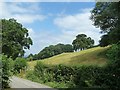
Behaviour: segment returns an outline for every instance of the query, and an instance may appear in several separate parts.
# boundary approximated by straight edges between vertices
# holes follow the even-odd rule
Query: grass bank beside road
[[[25,73],[26,78],[35,82],[37,82],[45,84],[54,88],[72,88],[81,86],[85,87],[89,87],[94,86],[97,81],[97,77],[100,76],[100,78],[102,73],[103,73],[104,68],[107,64],[108,59],[107,59],[106,55],[107,49],[108,51],[109,46],[107,47],[98,47],[92,48],[85,50],[77,52],[69,53],[63,53],[59,55],[53,56],[53,57],[41,60],[32,61],[28,62],[29,70],[31,70],[32,71],[27,71],[26,75]],[[99,74],[96,74],[97,73]],[[97,75],[99,76],[96,76]]]
[[[32,61],[28,62],[28,63],[30,67],[31,68],[33,69],[36,64],[37,61],[39,61],[45,64],[52,65],[56,65],[61,64],[73,66],[89,65],[92,65],[103,66],[107,63],[107,59],[105,54],[106,50],[110,47],[97,47],[93,48],[85,50],[79,52],[67,53],[63,53],[59,55],[53,56],[53,57],[41,60]]]

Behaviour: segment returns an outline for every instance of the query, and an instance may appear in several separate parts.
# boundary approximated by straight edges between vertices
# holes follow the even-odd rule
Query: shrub
[[[109,50],[108,49],[107,55],[110,60],[114,60],[114,61],[119,59],[120,61],[120,44],[114,44],[114,46],[113,44]]]
[[[10,82],[9,78],[12,74],[12,72],[11,72],[13,69],[13,61],[10,57],[9,59],[6,55],[0,55],[0,68],[1,78],[2,84],[2,88],[5,88],[9,86],[9,82]]]
[[[53,82],[53,81],[57,83],[66,83],[67,86],[71,88],[76,87],[80,88],[83,87],[101,88],[109,88],[113,89],[120,88],[120,56],[120,43],[119,43],[111,46],[106,52],[105,52],[101,54],[106,54],[107,52],[107,57],[110,59],[108,64],[107,65],[103,67],[93,66],[81,66],[79,67],[75,66],[71,66],[59,65],[51,66],[45,65],[42,63],[41,62],[37,63],[37,64],[34,69],[34,72],[37,77],[39,77],[40,80],[43,80],[43,82]]]
[[[39,78],[35,75],[33,71],[27,71],[26,74],[26,78],[35,82],[39,82]]]
[[[92,66],[80,66],[82,67],[77,67],[75,73],[76,73],[74,77],[73,82],[75,83],[76,87],[79,87],[77,88],[82,87],[95,87],[96,75],[97,74],[100,72],[101,68],[102,67]]]
[[[95,82],[97,82],[96,79],[97,81],[96,77],[99,76],[100,72],[101,74],[102,69],[101,67],[93,66],[84,66],[80,67],[70,66],[59,65],[51,66],[44,65],[43,63],[39,62],[38,62],[35,67],[34,70],[34,72],[35,76],[39,77],[39,80],[42,80],[44,83],[49,82],[54,82],[52,81],[59,83],[66,83],[66,85],[69,85],[67,86],[72,88],[75,87],[91,87],[95,86]],[[96,85],[97,87],[97,84]]]
[[[110,87],[116,88],[120,88],[120,84],[119,86],[120,82],[120,42],[117,44],[112,45],[110,49],[108,50],[107,55],[110,60],[108,67],[106,69],[107,74],[110,74],[108,76],[110,77],[106,77],[109,82],[106,84],[109,84]]]
[[[45,65],[42,63],[38,61],[34,69],[34,73],[37,77],[38,75],[38,78],[42,80],[44,83],[47,82],[54,80],[53,79],[52,72],[51,74],[48,70],[49,66]]]
[[[34,69],[34,73],[35,77],[37,77],[38,80],[43,81],[43,83],[53,82],[60,83],[64,83],[68,86],[65,87],[76,88],[80,88],[84,87],[91,88],[119,88],[120,78],[120,73],[119,75],[120,69],[116,68],[117,67],[113,68],[111,67],[113,66],[109,65],[104,67],[92,66],[79,66],[81,67],[71,66],[58,65],[52,66],[44,65],[43,63],[39,62],[38,62]]]
[[[27,60],[23,58],[18,57],[18,59],[17,57],[14,63],[14,70],[16,73],[16,70],[19,74],[20,72],[20,70],[25,70],[27,67]]]
[[[104,54],[106,54],[106,52],[109,59],[110,63],[103,67],[93,66],[79,66],[81,67],[74,66],[56,65],[52,66],[46,65],[41,62],[38,62],[35,67],[34,69],[34,73],[31,75],[28,76],[32,77],[30,76],[34,75],[34,78],[38,78],[35,80],[39,81],[43,81],[43,83],[49,83],[53,82],[60,83],[64,84],[66,87],[73,88],[80,88],[84,87],[89,88],[100,88],[115,89],[120,88],[120,56],[120,45],[119,43],[112,46],[111,47],[108,51],[103,53]],[[55,86],[58,87],[60,86]],[[62,87],[61,85],[60,87]]]

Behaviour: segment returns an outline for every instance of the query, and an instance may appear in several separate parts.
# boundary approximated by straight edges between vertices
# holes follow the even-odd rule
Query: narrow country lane
[[[11,80],[10,85],[11,88],[49,88],[51,90],[56,90],[51,88],[52,87],[45,86],[45,85],[34,82],[21,78],[14,76],[9,80]]]

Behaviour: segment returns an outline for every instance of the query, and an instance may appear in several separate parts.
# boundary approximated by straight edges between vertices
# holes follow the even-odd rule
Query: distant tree
[[[29,54],[28,58],[31,57],[33,57],[33,54]]]
[[[37,60],[38,58],[38,54],[34,54],[36,55],[33,55],[33,60]]]
[[[34,56],[33,54],[30,54],[27,58],[28,61],[32,61]]]
[[[7,19],[1,19],[2,25],[2,53],[6,54],[9,58],[10,56],[14,59],[19,56],[23,56],[25,52],[24,49],[29,49],[30,47],[31,44],[32,46],[32,41],[28,34],[28,30],[22,26],[23,25],[19,23],[14,19],[5,20]]]
[[[66,44],[58,44],[56,45],[55,46],[55,47],[59,47],[60,50],[59,53],[68,52],[73,52],[73,48],[72,45],[68,44],[64,45]]]
[[[73,48],[72,45],[68,44],[67,44],[63,46],[65,47],[64,48],[63,52],[73,52]]]
[[[94,45],[94,40],[89,37],[86,37],[88,36],[84,34],[80,34],[78,35],[77,35],[75,40],[73,40],[72,45],[73,43],[73,47],[75,51],[79,50],[83,50],[91,47]]]
[[[94,40],[89,37],[86,39],[87,45],[86,43],[86,48],[88,48],[93,47],[94,43]]]
[[[33,56],[34,60],[48,58],[62,53],[70,52],[73,52],[73,49],[72,45],[68,44],[64,45],[65,44],[60,44],[60,43],[56,45],[51,45],[47,47],[46,47],[37,54]],[[36,58],[35,59],[35,57],[36,57]]]
[[[100,38],[102,39],[98,42],[100,42],[100,46],[104,47],[105,46],[109,45],[110,43],[109,44],[109,39],[108,35],[104,35]]]
[[[103,45],[103,41],[105,41],[105,40],[110,43],[107,43],[105,42],[105,44],[104,45],[106,45],[107,46],[108,44],[113,44],[116,43],[120,41],[120,1],[119,2],[97,2],[94,9],[91,11],[91,19],[94,22],[94,26],[99,27],[102,32],[104,33],[107,34],[107,38],[106,38],[106,35],[102,37],[102,40],[101,39],[100,46],[101,44]],[[106,39],[108,38],[109,41],[108,41]],[[105,38],[104,40],[103,38]]]

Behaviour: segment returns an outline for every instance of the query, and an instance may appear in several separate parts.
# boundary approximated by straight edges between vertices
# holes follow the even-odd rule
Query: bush
[[[105,77],[109,80],[109,83],[108,83],[111,88],[111,86],[115,88],[120,88],[120,84],[119,86],[120,82],[120,42],[117,44],[112,45],[110,49],[108,50],[107,55],[110,60],[108,67],[106,68],[106,72],[109,72],[106,74],[109,74],[109,77]]]
[[[16,72],[20,73],[20,70],[25,70],[27,67],[27,60],[23,58],[18,57],[18,59],[17,57],[14,63],[14,72]]]
[[[13,69],[13,61],[10,57],[9,59],[6,55],[0,55],[0,72],[2,77],[1,78],[2,84],[2,88],[5,88],[9,86],[9,82],[10,82],[9,78],[12,74],[12,72],[11,72]]]
[[[120,43],[112,45],[110,49],[108,50],[107,55],[109,59],[113,61],[118,60],[120,61]]]
[[[39,82],[39,78],[35,75],[33,71],[27,71],[26,74],[26,78],[30,80],[35,82]]]
[[[44,65],[43,63],[39,62],[38,62],[34,69],[34,74],[38,81],[43,81],[43,83],[55,82],[58,83],[64,83],[68,86],[65,87],[74,88],[85,88],[83,87],[90,88],[119,88],[120,78],[120,73],[119,75],[120,69],[119,70],[115,68],[112,68],[111,65],[105,66],[106,67],[90,66],[83,66],[79,67],[75,66],[70,66],[58,65],[52,66]]]
[[[110,59],[108,64],[107,65],[103,67],[93,66],[79,66],[81,67],[74,66],[56,65],[52,66],[46,65],[41,62],[38,62],[35,67],[32,75],[29,75],[30,78],[33,74],[34,75],[34,78],[38,78],[35,80],[39,81],[43,81],[43,83],[49,83],[53,82],[65,84],[67,86],[65,87],[74,88],[80,88],[84,87],[89,88],[106,88],[115,89],[120,88],[120,56],[120,45],[119,43],[114,45],[108,50],[109,51],[102,53],[105,54],[107,53],[108,58]],[[57,85],[56,87],[58,87]]]
[[[34,69],[34,74],[37,76],[39,76],[37,77],[45,83],[46,82],[52,81],[53,80],[53,76],[51,72],[48,71],[49,66],[45,65],[42,63],[38,61]]]
[[[77,67],[73,66],[73,67],[61,65],[49,66],[42,64],[44,63],[38,62],[35,67],[34,70],[34,72],[35,76],[39,77],[39,80],[42,80],[44,83],[49,82],[54,82],[52,81],[59,83],[67,83],[65,84],[69,86],[66,87],[72,87],[70,88],[77,87],[93,87],[98,85],[94,83],[98,81],[97,80],[96,78],[102,73],[102,69],[101,67],[93,66],[87,66]]]

